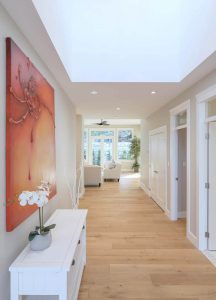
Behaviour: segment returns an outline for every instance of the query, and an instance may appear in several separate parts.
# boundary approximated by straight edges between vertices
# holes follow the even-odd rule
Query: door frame
[[[112,141],[112,146],[113,160],[115,156],[114,155],[114,149],[115,151],[114,145],[115,141],[114,136],[91,136],[90,138],[89,149],[90,147],[90,152],[92,155],[93,147],[93,143],[94,139],[98,139],[102,140],[100,142],[101,158],[101,164],[102,168],[105,162],[104,161],[104,144],[105,144],[104,140],[107,139],[111,139]],[[91,154],[90,157],[90,163],[93,164],[93,158]]]
[[[214,98],[216,97],[216,85],[212,85],[212,86],[208,88],[200,93],[196,95],[196,121],[197,143],[197,178],[196,176],[197,196],[198,201],[197,206],[197,226],[198,230],[197,234],[198,238],[198,248],[203,251],[208,249],[208,238],[204,235],[208,228],[208,217],[207,219],[208,211],[208,191],[205,186],[208,181],[208,123],[211,121],[216,121],[216,116],[211,117],[207,118],[206,109],[206,104]]]
[[[93,160],[92,155],[92,146],[93,138],[97,138],[102,140],[106,138],[112,137],[113,139],[113,159],[115,159],[115,152],[116,134],[116,128],[111,127],[107,128],[92,127],[91,128],[87,128],[88,130],[88,161],[91,165]],[[97,136],[92,136],[91,133],[93,131],[106,131],[106,128],[108,132],[109,131],[113,131],[113,135],[111,136],[103,136],[105,135]]]
[[[191,163],[190,152],[190,132],[191,128],[190,121],[190,100],[188,100],[170,110],[170,219],[174,221],[178,219],[178,201],[177,182],[176,180],[178,168],[178,159],[177,150],[178,148],[177,131],[182,128],[187,128],[187,186],[186,209],[187,209],[186,216],[186,233],[187,237],[191,240],[191,235],[194,239],[194,236],[191,231],[190,224],[191,224],[190,220],[191,202],[190,179],[190,167]],[[176,126],[176,118],[178,114],[185,111],[187,112],[187,121],[185,125],[181,126]]]
[[[165,156],[165,205],[164,210],[167,215],[168,208],[167,207],[167,126],[165,125],[160,127],[159,127],[149,131],[149,178],[148,182],[149,190],[149,195],[151,198],[151,188],[150,181],[151,169],[150,165],[151,157],[151,152],[150,137],[156,134],[164,133],[165,137],[165,146],[166,144],[165,151],[166,155]]]

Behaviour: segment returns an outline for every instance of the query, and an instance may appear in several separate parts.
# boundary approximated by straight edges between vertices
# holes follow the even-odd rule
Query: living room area
[[[140,152],[140,119],[110,119],[106,120],[92,119],[85,119],[83,123],[83,154],[84,176],[84,186],[96,186],[100,187],[105,182],[112,182],[114,181],[119,182],[121,177],[125,178],[130,174],[137,173],[139,172]]]

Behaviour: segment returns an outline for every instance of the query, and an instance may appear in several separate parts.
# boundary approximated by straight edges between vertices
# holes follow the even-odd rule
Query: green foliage
[[[36,226],[35,230],[30,232],[29,237],[28,236],[29,241],[32,241],[35,237],[37,235],[44,235],[48,234],[51,229],[55,228],[56,224],[53,224],[45,227],[42,227],[40,230],[40,226]]]
[[[130,149],[130,154],[132,159],[134,159],[134,162],[132,167],[133,169],[139,167],[138,159],[140,154],[140,139],[137,137],[135,135],[131,142]]]

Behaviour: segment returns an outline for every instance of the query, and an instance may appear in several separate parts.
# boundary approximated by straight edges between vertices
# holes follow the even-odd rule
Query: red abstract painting
[[[19,205],[18,196],[22,191],[28,190],[35,191],[42,180],[50,182],[51,188],[50,200],[56,193],[56,175],[55,152],[55,125],[54,102],[54,90],[46,80],[16,44],[10,38],[6,38],[6,94],[7,98],[6,109],[6,227],[7,231],[11,231],[19,224],[32,214],[37,208],[35,205],[22,207]]]

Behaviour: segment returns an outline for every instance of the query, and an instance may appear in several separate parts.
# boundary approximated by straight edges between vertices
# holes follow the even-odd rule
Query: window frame
[[[88,128],[84,128],[83,135],[83,157],[84,161],[89,162],[89,130]],[[84,148],[85,143],[84,142],[84,136],[86,131],[87,135],[87,143],[86,156],[86,160],[84,157],[84,152],[85,146]]]
[[[123,128],[117,128],[116,133],[116,159],[121,162],[126,162],[127,164],[127,162],[131,163],[133,160],[134,159],[127,160],[129,159],[119,159],[118,152],[119,150],[118,147],[119,149],[118,145],[119,141],[118,140],[119,135],[119,131],[125,131],[130,130],[132,133],[132,140],[134,137],[134,128],[128,128],[130,127],[126,128],[122,127]]]
[[[106,128],[90,127],[92,128],[88,128],[89,132],[89,149],[88,154],[89,152],[89,158],[88,162],[91,164],[93,163],[92,156],[92,151],[91,153],[92,147],[92,142],[94,138],[102,139],[102,140],[111,138],[112,140],[113,138],[113,158],[115,161],[116,155],[115,151],[116,151],[115,147],[116,139],[116,132],[115,128],[112,127]],[[113,135],[109,136],[104,135],[98,136],[92,136],[91,132],[93,131],[102,131],[100,132],[107,131],[112,131],[113,133]]]

